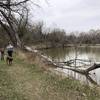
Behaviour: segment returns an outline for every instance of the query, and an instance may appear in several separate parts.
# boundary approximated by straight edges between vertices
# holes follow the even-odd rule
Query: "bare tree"
[[[22,44],[19,37],[17,32],[18,30],[18,24],[19,24],[17,20],[18,17],[23,16],[26,12],[27,14],[28,10],[26,6],[26,3],[30,1],[31,0],[0,0],[0,24],[4,29],[10,38],[10,39],[13,43],[16,47],[17,46],[21,47],[21,43]]]

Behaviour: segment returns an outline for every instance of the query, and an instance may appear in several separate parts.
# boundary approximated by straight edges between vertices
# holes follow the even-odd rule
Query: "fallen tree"
[[[73,71],[80,74],[85,75],[88,80],[92,83],[97,85],[97,82],[91,78],[90,73],[90,71],[94,70],[98,68],[100,68],[100,64],[95,64],[92,66],[91,66],[88,68],[84,70],[82,69],[78,69],[74,67],[75,68],[68,66],[70,67],[65,67],[62,65],[55,63],[57,62],[51,62],[53,61],[47,58],[49,57],[44,56],[39,52],[37,51],[39,50],[34,50],[31,48],[27,46],[24,47],[26,51],[34,53],[38,55],[44,59],[45,59],[46,63],[48,63],[50,65],[54,65],[55,67],[69,70]],[[82,61],[83,61],[83,60],[82,59]],[[84,59],[84,61],[85,61],[85,60]],[[87,62],[87,61],[86,60],[86,62]],[[60,61],[60,63],[61,63],[61,62]]]
[[[72,67],[68,66],[70,67],[65,67],[62,65],[58,64],[58,63],[53,61],[53,63],[51,59],[51,61],[47,60],[49,62],[50,62],[57,67],[60,68],[71,70],[84,75],[89,75],[90,73],[89,72],[98,68],[100,68],[100,64],[94,64],[86,69],[77,69],[76,67]],[[24,47],[26,51],[32,52],[37,53],[39,51],[35,50],[34,50],[30,47],[26,46]],[[90,61],[82,60],[80,61],[84,61],[88,62]],[[68,61],[67,61],[68,63],[70,62]],[[72,61],[74,60],[69,60]],[[46,58],[48,58],[47,56]],[[60,63],[62,63],[61,61]],[[35,51],[36,51],[37,52],[35,52]],[[78,58],[78,60],[79,60],[79,59]],[[64,61],[64,63],[65,63],[65,62]]]
[[[57,65],[57,67],[70,70],[74,71],[81,74],[88,75],[89,75],[89,72],[98,68],[100,68],[100,64],[93,64],[95,65],[88,67],[90,68],[84,69],[80,69],[69,67],[65,67]]]

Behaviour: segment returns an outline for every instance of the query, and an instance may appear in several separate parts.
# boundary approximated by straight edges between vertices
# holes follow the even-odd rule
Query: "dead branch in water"
[[[94,64],[94,65],[84,70],[82,69],[70,68],[71,67],[66,68],[68,67],[58,66],[60,68],[71,70],[81,74],[88,75],[89,75],[89,72],[98,68],[100,68],[100,64]]]
[[[87,69],[86,70],[87,73],[89,73],[89,72],[98,68],[100,68],[100,64],[94,64],[94,65],[90,67]]]
[[[95,81],[88,75],[85,77],[92,83],[96,85],[98,85],[96,81]]]
[[[85,62],[91,62],[91,60],[78,59],[71,59],[71,60],[59,62],[57,63],[70,63],[76,61],[74,60]]]
[[[56,63],[61,63],[66,64],[66,65],[71,67],[71,64],[73,64],[77,61],[81,64],[85,65],[83,66],[89,65],[85,63],[91,63],[91,60],[78,59],[72,59],[67,61],[64,61],[60,62],[62,61],[58,62],[53,62]],[[73,66],[72,65],[72,67],[73,67]]]

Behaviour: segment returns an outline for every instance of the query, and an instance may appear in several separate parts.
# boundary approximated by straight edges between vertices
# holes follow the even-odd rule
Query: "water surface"
[[[76,58],[76,54],[77,55],[77,59],[81,59],[89,61],[91,61],[91,65],[93,65],[93,63],[100,63],[100,47],[78,47],[77,50],[73,47],[68,47],[66,48],[60,48],[46,49],[42,51],[48,56],[48,57],[52,59],[52,61],[59,62],[65,62],[69,60],[74,59]],[[66,73],[64,74],[66,75],[73,76],[74,78],[84,81],[85,79],[85,82],[88,82],[86,77],[80,74],[70,71],[66,69],[56,68],[58,69],[54,69],[60,72]],[[100,84],[100,69],[96,69],[96,70],[91,71],[90,76],[93,80],[99,84]]]

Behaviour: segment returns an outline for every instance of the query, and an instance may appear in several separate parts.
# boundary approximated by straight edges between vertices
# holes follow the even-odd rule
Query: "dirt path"
[[[13,84],[16,92],[22,95],[23,95],[25,100],[41,100],[39,94],[40,96],[40,91],[39,91],[41,84],[39,80],[38,81],[38,77],[36,77],[36,73],[31,71],[32,69],[29,67],[33,67],[34,69],[35,65],[31,64],[29,64],[31,65],[27,64],[26,60],[21,62],[19,60],[19,64],[16,64],[16,61],[14,65],[13,63],[13,66],[10,66],[7,72],[8,72],[9,75],[13,81]],[[22,55],[21,53],[20,58],[21,59],[23,60],[25,58],[24,54]]]

